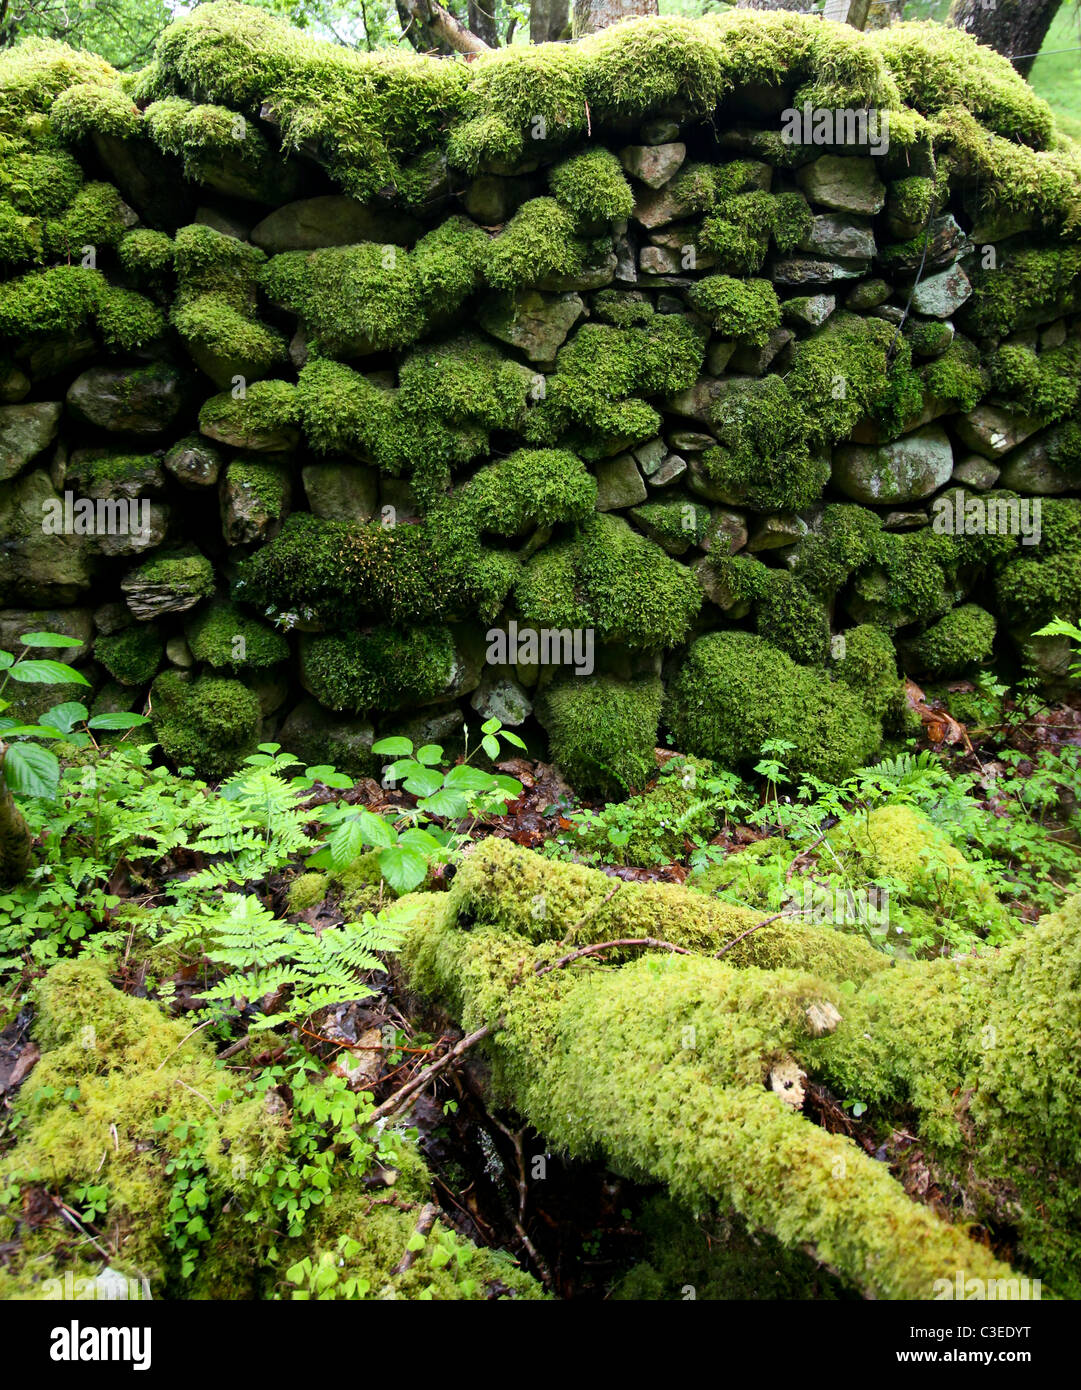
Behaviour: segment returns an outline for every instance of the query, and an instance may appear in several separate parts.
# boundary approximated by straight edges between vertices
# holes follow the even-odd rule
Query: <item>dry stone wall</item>
[[[366,773],[376,733],[399,729],[442,742],[486,716],[539,733],[581,785],[612,791],[642,782],[658,738],[731,764],[755,756],[764,738],[787,738],[793,766],[834,776],[871,756],[904,725],[901,671],[925,682],[970,676],[993,660],[1060,689],[1068,679],[1068,644],[1031,634],[1081,606],[1081,162],[1042,104],[1005,62],[957,32],[909,23],[865,35],[796,14],[744,12],[704,21],[636,20],[578,43],[506,50],[471,62],[343,52],[239,5],[219,0],[173,25],[150,68],[132,78],[60,45],[25,45],[0,60],[0,647],[41,626],[71,634],[99,710],[151,706],[156,735],[170,761],[221,776],[259,739],[273,738],[307,759]],[[23,698],[22,717],[67,693],[43,688]]]

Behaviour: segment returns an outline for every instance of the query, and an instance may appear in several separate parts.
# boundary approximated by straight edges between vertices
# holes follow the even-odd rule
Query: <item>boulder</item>
[[[385,208],[373,208],[345,195],[322,195],[287,203],[277,208],[255,225],[250,236],[252,242],[271,255],[283,252],[371,242],[406,246],[416,240],[421,230],[415,219],[408,215]]]
[[[681,142],[625,146],[619,153],[620,161],[626,171],[652,189],[659,189],[669,182],[682,166],[687,154],[686,145]]]
[[[602,460],[593,466],[597,482],[597,495],[596,510],[604,512],[621,510],[645,501],[647,491],[633,454],[623,453],[614,458]]]
[[[801,250],[830,258],[855,259],[867,259],[874,256],[876,248],[873,230],[868,222],[836,213],[817,215],[813,218],[811,228],[800,244]]]
[[[1036,418],[1022,416],[992,405],[981,404],[965,414],[957,417],[954,424],[957,434],[970,449],[990,460],[997,460],[1042,428],[1042,422]]]
[[[492,295],[482,303],[477,318],[482,328],[499,340],[519,350],[533,362],[552,362],[570,331],[585,311],[584,303],[578,293],[544,294],[532,288],[510,293]]]
[[[846,445],[835,450],[833,457],[832,485],[845,495],[861,503],[876,505],[904,503],[930,496],[948,481],[953,471],[952,447],[945,431],[939,425],[929,425],[894,442],[876,446]]]
[[[518,727],[525,723],[533,711],[533,705],[525,689],[513,675],[499,668],[489,668],[482,677],[480,683],[470,698],[470,706],[485,720],[496,717],[506,727]]]
[[[54,440],[58,430],[62,407],[59,402],[41,402],[30,404],[19,404],[0,406],[0,483],[18,474]]]
[[[230,462],[222,479],[220,489],[220,506],[224,538],[229,545],[248,544],[267,540],[276,532],[288,509],[291,491],[289,470],[282,461],[267,458],[247,459],[238,456]]]
[[[379,508],[379,476],[377,470],[363,465],[340,461],[307,464],[302,470],[302,480],[310,511],[316,516],[326,519],[360,522],[370,521],[377,515]]]
[[[954,264],[944,271],[921,280],[913,292],[911,306],[914,312],[938,319],[949,319],[972,295],[972,286],[962,266]]]
[[[195,488],[210,487],[217,483],[222,463],[221,455],[213,446],[196,436],[190,436],[172,447],[164,457],[164,466],[184,487]]]
[[[1042,496],[1058,495],[1078,491],[1078,479],[1076,475],[1065,472],[1051,460],[1057,453],[1057,445],[1062,433],[1062,427],[1056,427],[1026,442],[1006,458],[998,483],[1003,488],[1021,493]]]
[[[874,161],[869,157],[823,155],[797,170],[797,183],[812,202],[836,211],[856,213],[865,216],[872,216],[880,212],[885,203],[886,189],[878,175]]]
[[[108,431],[141,434],[158,434],[169,428],[183,404],[185,381],[179,370],[165,364],[156,363],[148,367],[131,368],[93,367],[79,375],[69,388],[66,399],[69,409],[80,420]]]

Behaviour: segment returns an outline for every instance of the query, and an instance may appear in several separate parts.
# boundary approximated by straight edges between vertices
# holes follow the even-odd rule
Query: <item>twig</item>
[[[370,1125],[397,1112],[410,1097],[425,1086],[432,1079],[448,1067],[470,1048],[501,1026],[504,1020],[500,1019],[494,1024],[486,1025],[461,1039],[439,1059],[421,1071],[379,1106],[365,1121],[365,1125]]]
[[[422,1238],[426,1238],[439,1214],[439,1208],[437,1204],[429,1202],[424,1205],[414,1228],[413,1234]],[[392,1272],[393,1276],[403,1274],[411,1268],[419,1251],[407,1248]]]
[[[198,1025],[182,1038],[179,1044],[166,1055],[155,1069],[155,1074],[160,1071],[167,1061],[180,1050],[187,1041],[203,1028],[207,1027],[210,1023],[214,1022],[214,1018],[212,1017]]]
[[[778,913],[757,923],[734,938],[718,951],[714,953],[714,959],[719,958],[741,941],[756,931],[780,919],[801,914],[803,908],[797,908]]]
[[[574,961],[608,949],[640,947],[663,949],[679,954],[693,954],[688,949],[663,940],[649,937],[623,938],[595,944],[581,948],[555,961],[542,965],[538,963],[534,967],[534,973],[538,977],[564,967]]]
[[[561,944],[569,944],[574,935],[593,917],[606,905],[611,901],[620,890],[623,885],[623,881],[618,881],[612,889],[600,902],[595,904],[567,931],[562,940]]]

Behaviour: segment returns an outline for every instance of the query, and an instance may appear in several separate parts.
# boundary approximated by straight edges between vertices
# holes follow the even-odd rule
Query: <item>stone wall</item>
[[[551,736],[552,750],[582,785],[612,790],[642,782],[657,738],[728,763],[754,757],[763,738],[788,737],[796,767],[840,774],[904,727],[899,671],[925,682],[971,675],[993,659],[1059,687],[1067,680],[1067,644],[1031,633],[1081,605],[1081,162],[1010,65],[955,31],[905,24],[865,35],[796,14],[738,12],[720,20],[636,20],[575,44],[511,49],[473,62],[341,51],[222,0],[171,27],[149,69],[131,78],[59,45],[29,45],[0,57],[0,647],[32,627],[71,632],[98,710],[151,706],[157,738],[171,761],[220,776],[260,737],[358,773],[372,769],[372,737],[401,727],[441,742],[486,716]],[[532,633],[567,632],[561,664],[528,646]],[[28,687],[23,716],[76,692]]]

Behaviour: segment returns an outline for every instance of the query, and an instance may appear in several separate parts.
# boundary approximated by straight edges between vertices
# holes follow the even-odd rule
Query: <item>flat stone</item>
[[[695,208],[689,195],[679,196],[669,186],[658,189],[645,188],[638,190],[633,213],[634,219],[647,229],[657,228],[693,215]]]
[[[525,723],[533,711],[533,704],[525,689],[516,678],[499,670],[489,668],[481,678],[480,684],[470,697],[470,705],[483,719],[498,718],[504,727],[518,727]]]
[[[82,373],[72,384],[67,393],[67,405],[76,418],[108,431],[139,434],[158,434],[169,428],[183,404],[185,379],[177,369],[162,364],[144,368],[94,367]]]
[[[319,518],[363,523],[371,520],[377,515],[379,507],[379,475],[376,469],[363,465],[341,461],[308,464],[302,468],[302,480],[310,511]]]
[[[747,550],[754,552],[784,547],[799,541],[808,531],[807,523],[795,514],[772,514],[761,518],[747,541]]]
[[[682,259],[678,252],[656,245],[644,246],[639,255],[639,267],[643,273],[653,275],[678,275],[683,268]]]
[[[693,385],[670,398],[666,404],[666,409],[672,413],[708,425],[712,424],[711,413],[713,404],[728,388],[727,381],[705,376],[697,379]]]
[[[577,293],[547,295],[531,289],[494,295],[483,301],[477,317],[481,326],[494,337],[518,349],[533,361],[551,362],[573,326],[585,312],[585,305]]]
[[[369,242],[408,246],[420,235],[420,226],[412,216],[381,207],[373,208],[344,195],[321,195],[284,204],[273,211],[251,230],[251,241],[269,254]]]
[[[679,455],[673,453],[668,455],[662,464],[648,480],[650,486],[657,489],[661,489],[671,486],[680,479],[687,470],[687,461]]]
[[[857,279],[866,273],[870,262],[863,260],[846,261],[822,258],[809,255],[792,255],[777,258],[772,264],[769,277],[777,284],[795,286],[812,285],[827,285],[846,280]]]
[[[686,157],[686,146],[681,141],[661,144],[625,146],[619,153],[620,161],[626,171],[652,189],[659,189],[668,182],[682,166]]]
[[[632,453],[623,453],[613,458],[600,461],[593,466],[597,482],[597,497],[596,510],[603,512],[621,510],[645,501],[648,493]]]
[[[878,175],[874,161],[868,157],[824,155],[797,170],[797,183],[811,201],[833,210],[871,216],[877,214],[885,205],[886,189]]]
[[[968,448],[990,460],[999,459],[1043,427],[1041,420],[1015,414],[992,405],[980,404],[966,414],[958,416],[954,422],[956,432]]]
[[[62,407],[59,402],[41,402],[30,404],[19,404],[0,406],[0,483],[18,474],[55,439],[58,430]]]
[[[877,446],[846,445],[834,450],[831,482],[841,492],[859,502],[878,505],[910,502],[930,496],[948,481],[953,471],[953,456],[949,438],[939,425],[929,425],[894,442]]]
[[[886,514],[883,523],[883,529],[891,531],[907,531],[925,528],[930,522],[930,518],[925,511],[913,510],[892,510]]]
[[[914,312],[940,319],[948,319],[972,296],[972,286],[961,265],[953,265],[949,269],[920,281],[913,292],[911,306]]]
[[[631,450],[643,474],[648,477],[652,476],[663,463],[669,452],[668,448],[661,438],[657,437],[636,446]]]
[[[922,264],[925,271],[937,269],[951,264],[971,249],[971,243],[963,230],[951,214],[933,218],[927,230],[926,246],[923,235],[911,238],[908,242],[883,246],[879,254],[882,261],[892,270],[915,273]]]
[[[799,245],[801,250],[830,258],[853,259],[868,259],[874,256],[876,248],[874,235],[870,224],[838,213],[819,214],[813,218],[811,229]]]
[[[972,454],[956,461],[950,481],[979,490],[988,490],[996,486],[999,480],[1001,470],[993,464],[977,454]]]
[[[782,305],[782,315],[786,321],[814,328],[820,327],[836,309],[836,296],[828,294],[798,297],[784,301]]]

